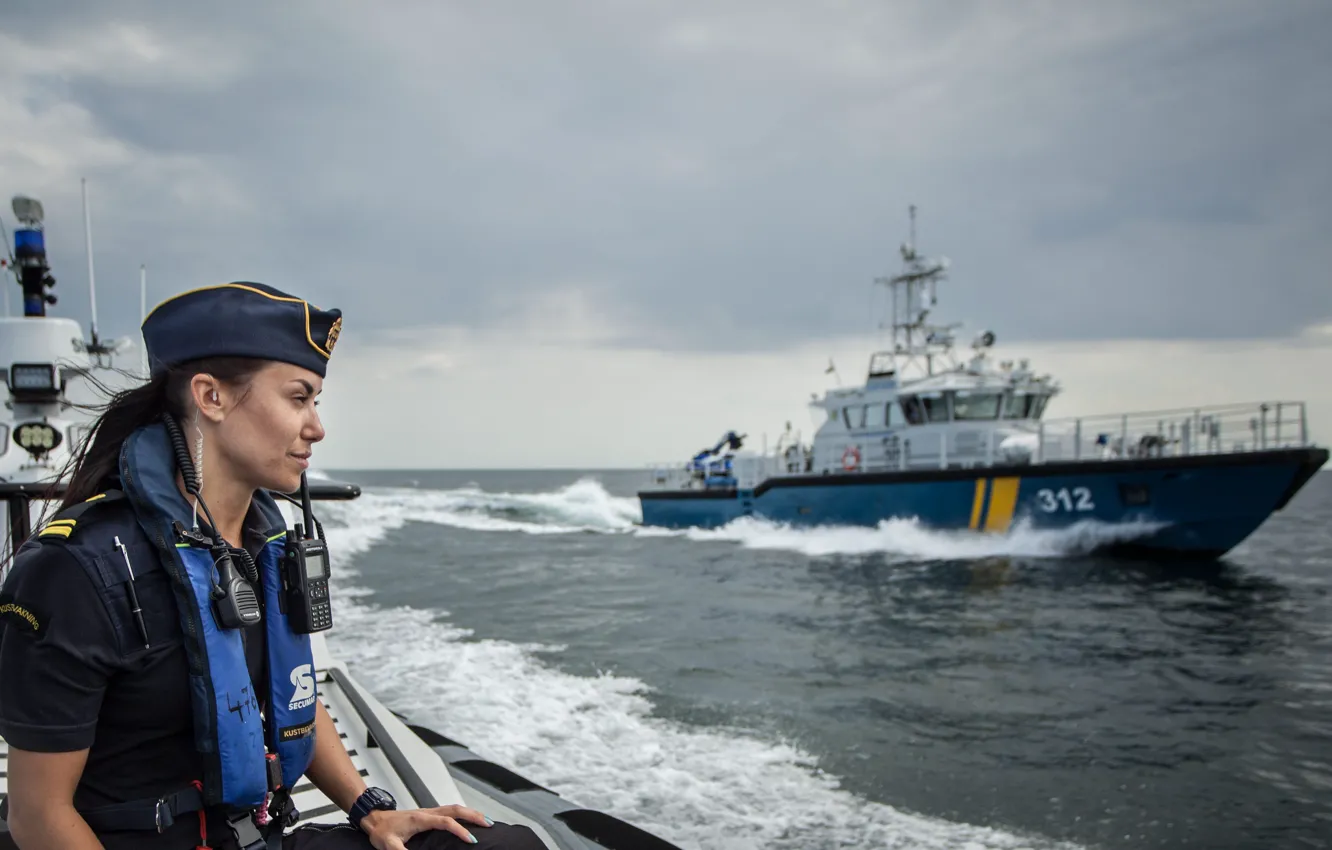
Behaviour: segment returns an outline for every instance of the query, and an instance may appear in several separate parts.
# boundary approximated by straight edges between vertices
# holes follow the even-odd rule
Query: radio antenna
[[[301,485],[300,490],[302,511],[304,523],[304,531],[305,539],[315,539],[316,535],[316,528],[313,516],[308,484],[306,475],[303,471],[301,478]]]
[[[81,178],[82,198],[85,228],[85,241],[88,269],[91,317],[90,330],[91,342],[90,350],[99,353],[100,343],[97,331],[97,306],[95,286],[95,278],[90,216],[87,192],[86,178]]]

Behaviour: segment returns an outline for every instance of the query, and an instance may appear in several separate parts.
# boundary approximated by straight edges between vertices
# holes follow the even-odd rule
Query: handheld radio
[[[327,546],[323,536],[315,537],[316,524],[312,512],[306,476],[302,474],[300,491],[303,523],[297,523],[294,531],[288,531],[283,562],[284,593],[282,597],[283,609],[294,632],[302,635],[330,629],[332,624],[331,609],[328,590],[329,576],[329,560]]]
[[[231,550],[224,545],[215,545],[210,550],[220,580],[211,593],[217,618],[223,629],[235,629],[249,626],[259,622],[262,617],[260,605],[253,585],[236,569]]]

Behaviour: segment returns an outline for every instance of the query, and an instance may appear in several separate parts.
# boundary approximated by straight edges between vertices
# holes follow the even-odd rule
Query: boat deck
[[[816,482],[831,476],[934,472],[956,470],[1003,470],[1007,468],[1142,461],[1257,456],[1280,450],[1315,448],[1309,438],[1306,403],[1295,401],[1271,401],[1043,420],[1001,420],[931,423],[891,428],[850,428],[825,437],[816,436],[808,466],[790,460],[779,451],[735,454],[731,479],[717,478],[708,483],[684,464],[658,463],[649,466],[650,485],[642,491],[654,497],[677,490],[697,494],[711,490],[753,490],[769,480],[806,478]]]

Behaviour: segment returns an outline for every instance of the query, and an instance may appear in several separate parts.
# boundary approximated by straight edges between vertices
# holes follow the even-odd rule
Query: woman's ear
[[[225,418],[226,410],[224,405],[226,394],[220,383],[213,376],[203,373],[193,375],[190,384],[190,393],[195,405],[203,417],[214,423],[219,423]]]

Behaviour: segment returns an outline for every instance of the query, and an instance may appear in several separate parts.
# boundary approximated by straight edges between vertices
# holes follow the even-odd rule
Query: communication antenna
[[[3,241],[3,248],[4,256],[0,257],[0,271],[9,272],[12,268],[17,277],[19,268],[14,264],[8,234],[2,219],[0,219],[0,237]],[[4,313],[5,317],[11,317],[10,307],[9,287],[0,282],[0,287],[3,291]]]
[[[90,210],[88,199],[86,178],[81,178],[82,195],[85,229],[85,248],[87,256],[90,300],[90,339],[86,342],[75,340],[76,345],[91,356],[96,365],[109,368],[112,366],[112,358],[132,343],[129,337],[122,337],[104,343],[99,336],[97,328],[97,307]]]
[[[146,277],[146,265],[141,264],[140,271],[140,303],[141,327],[147,316]],[[149,377],[150,373],[146,342],[141,336],[140,342],[141,356],[141,361],[144,373],[145,379]]]
[[[81,178],[82,200],[85,225],[85,242],[88,270],[91,315],[90,332],[90,343],[88,347],[89,353],[100,353],[100,342],[97,331],[97,309],[93,252],[91,232],[90,213],[87,192],[87,183],[86,178]]]

